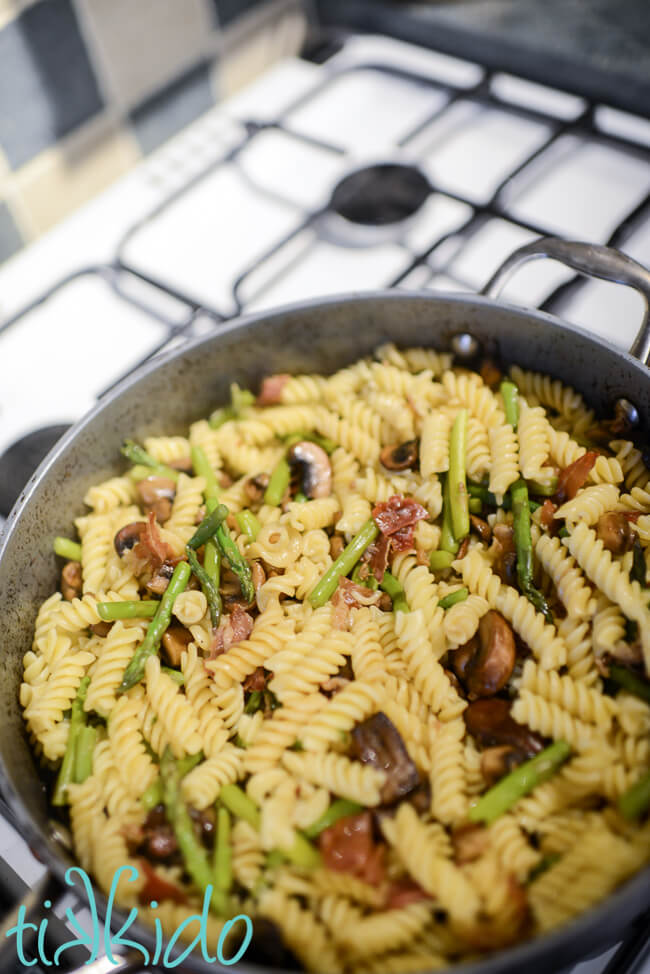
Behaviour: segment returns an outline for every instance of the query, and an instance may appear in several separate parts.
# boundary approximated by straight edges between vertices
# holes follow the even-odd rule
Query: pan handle
[[[618,250],[601,245],[564,240],[552,237],[542,237],[516,250],[498,269],[481,291],[484,296],[496,298],[511,275],[521,265],[531,260],[542,258],[554,259],[582,274],[632,287],[643,297],[645,308],[639,331],[630,349],[631,354],[647,364],[650,357],[650,271],[637,262]]]

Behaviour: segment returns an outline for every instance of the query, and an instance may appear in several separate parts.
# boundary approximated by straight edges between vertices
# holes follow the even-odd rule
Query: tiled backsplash
[[[0,263],[121,175],[141,158],[281,56],[298,51],[303,40],[307,20],[300,0],[29,0],[0,0]]]

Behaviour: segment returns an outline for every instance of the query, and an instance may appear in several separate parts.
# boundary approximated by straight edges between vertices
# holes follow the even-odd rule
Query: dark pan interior
[[[469,331],[482,341],[485,352],[524,367],[547,372],[576,387],[597,410],[604,411],[622,394],[635,403],[646,424],[650,415],[650,377],[645,366],[584,333],[565,326],[552,317],[466,296],[409,295],[393,291],[313,302],[229,323],[221,332],[151,363],[104,398],[92,413],[71,430],[33,476],[9,519],[0,548],[0,599],[3,679],[0,684],[0,749],[2,790],[34,848],[59,875],[70,861],[51,834],[44,790],[23,731],[18,699],[22,656],[30,646],[37,606],[57,588],[57,563],[52,551],[52,536],[72,534],[74,518],[84,511],[82,499],[88,487],[123,469],[118,454],[123,437],[185,432],[187,425],[226,400],[232,380],[255,389],[261,377],[272,372],[331,372],[390,340],[402,345],[429,345],[447,351],[453,334]],[[608,901],[606,906],[580,918],[569,930],[471,966],[472,971],[490,972],[522,969],[552,971],[614,939],[650,901],[650,871],[644,872]],[[191,965],[201,970],[216,970],[196,959]],[[253,970],[242,962],[239,971]]]

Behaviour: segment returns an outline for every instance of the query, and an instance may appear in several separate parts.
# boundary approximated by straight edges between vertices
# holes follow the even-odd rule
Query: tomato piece
[[[374,842],[372,818],[368,811],[356,815],[344,817],[322,832],[319,838],[319,844],[325,866],[335,871],[350,873],[373,885],[378,885],[382,882],[384,874],[384,847]]]
[[[545,530],[550,531],[554,524],[554,514],[557,509],[556,505],[549,498],[544,501],[540,511],[540,523]]]
[[[589,451],[573,463],[561,470],[559,474],[557,489],[554,499],[558,503],[573,499],[577,493],[579,489],[583,487],[600,454],[595,451]]]
[[[400,909],[412,903],[419,902],[425,899],[432,899],[432,897],[414,881],[409,878],[402,878],[404,879],[395,880],[391,883],[387,894],[386,909]]]
[[[148,905],[152,901],[160,902],[164,900],[171,900],[176,903],[182,904],[186,903],[186,895],[184,890],[160,876],[146,859],[139,859],[139,864],[146,881],[139,895],[140,903]]]

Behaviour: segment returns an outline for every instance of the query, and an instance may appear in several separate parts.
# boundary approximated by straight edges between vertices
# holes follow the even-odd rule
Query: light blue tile
[[[18,17],[0,30],[0,144],[12,168],[16,169],[101,110],[103,103],[70,0],[42,0],[23,11]]]
[[[202,64],[171,84],[139,106],[131,113],[131,120],[135,134],[141,149],[145,154],[154,150],[214,105],[214,97],[210,77],[210,67],[206,64]]]
[[[23,241],[20,233],[7,206],[4,202],[0,202],[0,263],[7,259],[19,250],[23,245]]]

